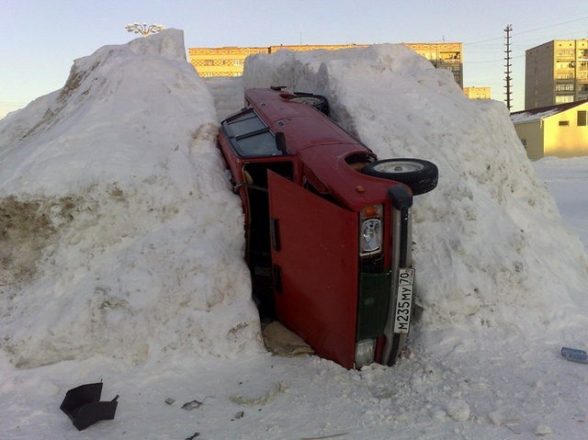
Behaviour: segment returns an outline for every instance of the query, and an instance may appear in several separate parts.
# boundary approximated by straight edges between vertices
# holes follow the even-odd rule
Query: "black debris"
[[[194,401],[187,402],[183,404],[181,408],[189,411],[190,410],[197,409],[204,403],[197,400],[192,400]]]

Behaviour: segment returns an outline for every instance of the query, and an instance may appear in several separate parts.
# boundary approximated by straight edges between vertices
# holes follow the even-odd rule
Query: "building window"
[[[569,121],[565,120],[567,121],[559,121],[559,126],[569,126]]]
[[[573,91],[574,89],[574,84],[572,83],[564,83],[562,84],[556,84],[555,86],[555,90],[558,91]]]
[[[555,98],[555,102],[556,104],[567,103],[573,102],[574,98],[574,96],[572,95],[556,95]]]
[[[575,53],[574,49],[572,48],[567,48],[563,49],[560,49],[556,50],[556,57],[560,58],[565,58],[574,57]]]
[[[564,71],[572,69],[576,66],[575,65],[573,62],[569,62],[565,61],[567,62],[556,62],[556,64],[555,68],[558,70],[564,70]]]
[[[578,111],[577,114],[577,125],[580,126],[587,126],[587,111],[583,110],[585,111]]]

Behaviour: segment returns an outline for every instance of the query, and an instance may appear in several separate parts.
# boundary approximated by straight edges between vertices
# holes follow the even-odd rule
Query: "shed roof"
[[[535,108],[511,113],[511,119],[513,123],[524,123],[544,119],[588,102],[588,99],[573,102]]]

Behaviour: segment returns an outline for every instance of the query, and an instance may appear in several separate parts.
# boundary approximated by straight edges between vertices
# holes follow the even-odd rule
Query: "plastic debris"
[[[583,350],[566,347],[562,347],[561,354],[566,360],[581,363],[588,363],[588,354]]]
[[[118,394],[112,401],[106,402],[100,402],[103,383],[94,383],[92,384],[85,384],[67,391],[66,395],[60,407],[61,410],[69,417],[76,428],[80,431],[101,420],[110,420],[114,419],[117,406]]]
[[[194,401],[187,402],[183,404],[181,408],[189,411],[190,410],[197,409],[204,403],[197,400],[192,400]]]
[[[236,413],[231,420],[232,421],[237,420],[243,418],[245,414],[244,411],[240,411]]]

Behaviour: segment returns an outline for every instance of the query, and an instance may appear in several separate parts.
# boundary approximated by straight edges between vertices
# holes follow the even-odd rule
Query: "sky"
[[[282,0],[278,2],[265,0],[221,0],[202,2],[183,0],[139,1],[103,0],[99,2],[71,0],[0,0],[0,116],[63,86],[74,59],[89,55],[104,45],[126,43],[137,36],[125,31],[125,25],[134,22],[155,23],[184,30],[186,47],[265,46],[280,44],[360,44],[414,42],[463,42],[464,55],[464,86],[491,86],[493,99],[504,101],[504,27],[512,25],[513,111],[524,109],[524,50],[554,39],[588,38],[588,1],[562,0],[557,2],[542,0],[443,1],[427,0],[398,1],[388,0]]]

